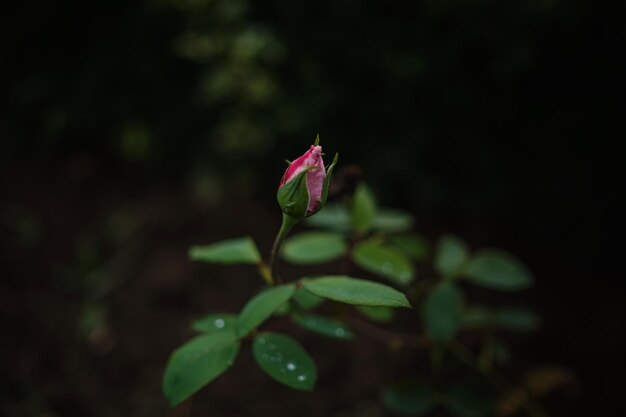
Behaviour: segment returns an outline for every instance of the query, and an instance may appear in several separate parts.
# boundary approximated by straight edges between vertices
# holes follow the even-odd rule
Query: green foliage
[[[323,228],[343,232],[350,230],[351,226],[350,214],[342,205],[336,204],[328,203],[314,216],[312,216],[306,219],[306,223],[310,226]]]
[[[394,316],[394,312],[392,308],[386,307],[357,306],[356,307],[357,310],[368,318],[373,321],[380,322],[384,323],[392,320]]]
[[[313,309],[323,303],[325,299],[316,295],[315,295],[303,288],[298,288],[295,293],[293,297],[298,306],[305,310],[309,310]]]
[[[455,276],[462,272],[469,259],[469,251],[466,243],[459,238],[453,235],[444,235],[439,239],[436,250],[434,265],[437,271],[444,276]]]
[[[348,304],[368,306],[405,307],[411,308],[410,304],[403,293],[385,285],[366,280],[353,278],[345,276],[321,276],[323,277],[311,278],[302,280],[304,287],[315,295]]]
[[[292,297],[295,291],[295,285],[291,284],[287,284],[281,286],[273,287],[260,293],[251,299],[244,307],[239,316],[237,327],[237,335],[242,338],[266,320],[282,305]]]
[[[211,314],[201,319],[195,320],[191,325],[193,330],[204,333],[214,333],[224,331],[236,331],[237,321],[237,315],[231,314]]]
[[[504,291],[516,291],[530,287],[533,283],[533,278],[531,274],[525,266],[511,255],[503,251],[494,249],[486,249],[476,253],[470,262],[465,272],[467,276],[467,280],[476,285],[487,288]]]
[[[402,235],[392,236],[388,238],[388,241],[402,250],[417,261],[425,261],[428,257],[430,253],[429,245],[425,238],[417,234],[406,234]]]
[[[315,363],[309,355],[296,340],[290,337],[282,334],[274,333],[260,333],[254,338],[253,349],[254,357],[261,368],[270,376],[277,381],[291,388],[308,391],[312,390],[315,384],[317,377],[317,373]]]
[[[531,331],[536,329],[540,322],[539,317],[533,312],[527,308],[515,307],[499,309],[495,314],[494,321],[496,326],[507,330],[516,331]]]
[[[436,404],[435,399],[435,393],[431,385],[423,381],[414,381],[412,380],[390,386],[383,391],[382,396],[382,401],[387,408],[396,414],[403,416],[422,416],[427,414],[432,411]]]
[[[379,231],[390,233],[397,233],[409,231],[414,224],[413,217],[408,213],[400,210],[385,208],[381,208],[376,211],[375,217],[372,222],[372,228]]]
[[[343,323],[337,320],[331,319],[323,316],[306,314],[307,315],[299,315],[294,315],[294,321],[302,327],[312,332],[332,338],[341,339],[351,339],[353,335],[352,331]]]
[[[532,286],[532,277],[523,264],[504,252],[492,249],[480,250],[472,257],[467,244],[455,235],[444,235],[438,240],[434,253],[435,278],[414,281],[417,274],[416,262],[426,262],[430,256],[430,244],[420,235],[409,231],[414,221],[409,213],[379,208],[370,189],[361,182],[346,207],[330,204],[305,221],[308,225],[328,229],[328,231],[307,231],[286,239],[280,252],[282,241],[299,219],[286,214],[277,239],[277,248],[283,259],[301,265],[324,263],[344,257],[341,268],[358,267],[406,288],[406,293],[419,303],[419,313],[406,312],[421,319],[423,334],[396,333],[376,323],[387,325],[394,319],[394,308],[412,306],[405,294],[387,285],[346,275],[326,275],[305,277],[290,283],[270,287],[250,299],[238,316],[231,314],[212,314],[192,323],[192,329],[206,334],[190,341],[174,352],[165,375],[164,389],[170,402],[176,405],[229,367],[236,356],[240,341],[253,337],[252,348],[255,359],[261,368],[275,380],[291,388],[308,391],[313,389],[317,378],[315,363],[302,346],[290,336],[266,332],[256,334],[255,330],[273,315],[288,316],[283,321],[322,336],[342,340],[353,339],[353,331],[342,320],[308,312],[328,300],[351,305],[371,323],[354,322],[354,331],[372,332],[374,337],[388,342],[391,350],[408,346],[427,347],[433,370],[440,375],[441,383],[412,380],[390,386],[383,390],[381,400],[393,414],[409,416],[424,416],[440,406],[456,417],[479,417],[489,415],[494,407],[494,394],[480,382],[464,381],[448,383],[449,355],[457,356],[453,366],[464,363],[483,373],[506,363],[510,355],[505,345],[495,337],[494,330],[531,331],[538,325],[539,319],[532,311],[521,307],[494,308],[487,306],[465,306],[461,280],[487,288],[511,291]],[[270,286],[281,279],[275,274],[275,259],[263,264],[251,238],[242,238],[191,249],[192,259],[224,263],[251,263],[259,265],[259,273]],[[301,175],[288,184],[284,195],[288,210],[301,210],[305,176]],[[455,339],[460,329],[479,329],[473,335],[486,335],[476,355]],[[349,317],[351,310],[330,302],[336,317]]]
[[[384,277],[398,284],[405,285],[410,283],[413,279],[415,274],[413,266],[410,260],[400,251],[393,247],[389,246],[378,240],[370,239],[358,243],[354,248],[352,254],[352,258],[355,264],[370,272]]]
[[[365,183],[360,183],[357,187],[353,196],[350,217],[353,231],[362,234],[368,232],[371,228],[375,218],[377,209],[376,201],[369,187]]]
[[[200,261],[213,263],[230,264],[257,264],[261,262],[261,256],[251,236],[226,240],[212,244],[203,246],[192,246],[189,251],[189,259],[196,261]]]
[[[432,341],[441,343],[451,341],[456,333],[460,323],[460,313],[462,298],[462,294],[456,286],[448,283],[442,283],[435,288],[427,297],[422,307],[422,318],[426,333]]]
[[[170,405],[177,405],[189,397],[208,383],[217,377],[230,367],[237,355],[239,348],[239,342],[233,331],[227,331],[195,337],[174,351],[169,359],[163,379],[163,391]]]
[[[311,264],[331,261],[341,257],[347,251],[347,245],[343,236],[337,233],[325,232],[306,232],[294,236],[286,240],[281,253],[284,259],[295,264]]]

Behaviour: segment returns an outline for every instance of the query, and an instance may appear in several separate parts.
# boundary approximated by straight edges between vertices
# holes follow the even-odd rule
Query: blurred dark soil
[[[118,172],[115,167],[101,165],[83,154],[56,170],[21,168],[3,178],[4,209],[20,221],[3,224],[0,237],[1,259],[0,321],[2,325],[0,409],[5,416],[257,416],[386,416],[378,401],[380,384],[413,375],[430,375],[426,352],[403,349],[393,353],[384,343],[361,336],[347,343],[323,339],[288,326],[281,330],[296,335],[318,363],[319,380],[314,393],[294,392],[268,379],[254,363],[249,346],[245,344],[233,368],[180,407],[171,410],[161,394],[161,375],[170,352],[194,334],[188,327],[191,320],[211,312],[237,312],[263,284],[253,267],[217,267],[187,261],[187,247],[249,233],[266,254],[279,221],[278,208],[233,194],[213,206],[199,203],[184,185],[164,183],[156,187],[129,172]],[[472,290],[469,295],[474,301],[531,303],[544,318],[542,329],[532,337],[512,335],[503,336],[512,348],[513,363],[504,373],[514,382],[523,371],[534,365],[553,364],[572,370],[578,381],[549,396],[544,403],[552,416],[573,415],[585,407],[587,397],[583,395],[589,368],[577,369],[577,354],[609,352],[619,346],[608,339],[589,341],[587,331],[610,316],[619,327],[624,307],[609,304],[590,314],[582,326],[575,321],[582,319],[568,307],[584,298],[585,294],[558,296],[554,288],[541,285],[541,274],[537,289],[512,297]],[[415,310],[403,312],[399,323],[390,326],[404,332],[419,331]],[[285,276],[299,272],[284,265]],[[9,224],[26,224],[20,230]]]

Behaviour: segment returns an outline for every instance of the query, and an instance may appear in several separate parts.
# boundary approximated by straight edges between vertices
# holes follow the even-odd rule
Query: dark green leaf
[[[539,317],[535,313],[530,310],[525,308],[518,307],[516,308],[504,308],[496,311],[494,318],[495,325],[501,328],[514,331],[531,331],[536,329],[540,321]]]
[[[325,299],[321,297],[315,295],[303,288],[298,288],[295,293],[293,298],[298,304],[302,309],[307,310],[313,309],[323,303]]]
[[[385,208],[380,208],[377,212],[372,223],[372,228],[383,232],[394,233],[409,231],[413,225],[413,218],[410,214],[400,210]]]
[[[306,232],[294,236],[288,239],[284,244],[282,252],[283,258],[290,262],[298,264],[311,264],[331,261],[341,257],[347,251],[347,245],[343,236],[339,234],[328,232]]]
[[[196,261],[201,261],[213,263],[232,264],[257,264],[261,262],[261,257],[252,237],[244,237],[226,240],[212,244],[203,246],[192,246],[189,251],[189,259]]]
[[[382,399],[385,406],[394,413],[405,416],[421,416],[430,412],[435,406],[435,394],[432,387],[428,383],[417,381],[408,381],[404,383],[396,384],[383,390]]]
[[[416,234],[409,234],[405,235],[393,236],[389,238],[390,242],[395,245],[418,261],[423,261],[427,259],[430,253],[429,245],[425,238]]]
[[[351,224],[349,214],[342,205],[336,204],[327,204],[315,215],[307,218],[305,221],[308,225],[315,227],[325,228],[338,231],[347,231],[351,229]]]
[[[163,382],[163,391],[169,403],[173,406],[182,402],[225,371],[231,366],[237,355],[239,348],[239,342],[233,332],[227,331],[195,337],[174,351],[170,357],[165,372]]]
[[[312,332],[332,338],[341,339],[350,339],[354,336],[349,328],[342,322],[322,316],[316,315],[296,315],[294,318],[295,322],[302,327]]]
[[[471,380],[454,384],[450,389],[448,393],[447,398],[444,404],[449,411],[454,415],[460,417],[483,417],[492,415],[495,402],[495,398],[491,389],[483,383]]]
[[[414,269],[410,260],[400,251],[392,247],[383,245],[381,242],[374,240],[365,240],[356,245],[352,253],[352,258],[355,263],[362,268],[372,273],[377,274],[399,284],[405,285],[411,282],[414,277]]]
[[[494,249],[487,249],[478,252],[470,262],[465,272],[468,280],[476,285],[487,288],[505,291],[515,291],[530,287],[533,282],[532,275],[522,263],[506,252]]]
[[[431,340],[435,342],[446,342],[453,339],[459,326],[462,297],[462,293],[453,285],[448,283],[443,283],[436,287],[427,297],[422,307],[422,316],[426,333]]]
[[[270,288],[257,295],[249,301],[243,309],[239,316],[238,323],[238,329],[237,333],[239,337],[243,337],[262,323],[274,313],[279,307],[293,296],[295,289],[294,284],[288,284]]]
[[[382,322],[390,322],[393,318],[394,312],[392,308],[386,307],[356,306],[356,309],[361,313],[373,321]]]
[[[493,312],[486,308],[481,306],[473,306],[464,309],[461,313],[460,321],[463,328],[472,329],[483,328],[493,326]]]
[[[355,305],[377,306],[400,307],[411,307],[404,294],[388,286],[370,281],[343,276],[324,276],[312,279],[306,279],[302,281],[305,288],[316,295],[333,300]]]
[[[255,337],[253,344],[253,353],[257,362],[263,370],[275,380],[294,389],[304,390],[308,391],[312,390],[315,384],[317,376],[315,364],[312,359],[299,343],[292,338],[283,334],[273,333],[261,333]]]
[[[367,232],[371,229],[377,210],[375,197],[369,188],[365,183],[360,183],[357,187],[353,196],[351,211],[351,221],[353,230],[359,233],[363,233]]]
[[[436,270],[443,276],[451,276],[458,275],[465,267],[469,259],[469,251],[467,245],[459,238],[453,235],[445,235],[440,238],[438,242],[434,261]]]
[[[201,319],[195,320],[192,324],[192,329],[199,332],[208,333],[214,333],[222,331],[235,331],[237,324],[237,315],[231,314],[211,314]]]

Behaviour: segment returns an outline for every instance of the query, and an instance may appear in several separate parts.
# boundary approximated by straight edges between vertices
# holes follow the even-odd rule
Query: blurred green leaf
[[[237,315],[233,314],[212,314],[194,321],[191,326],[193,330],[205,333],[214,333],[222,331],[235,331],[237,324]]]
[[[399,210],[387,208],[381,208],[376,211],[376,213],[372,223],[372,228],[384,232],[393,233],[404,232],[410,230],[414,223],[413,216],[406,212]]]
[[[454,415],[460,417],[482,417],[492,415],[495,403],[495,398],[493,393],[489,387],[484,383],[480,381],[469,380],[456,383],[452,385],[444,402],[445,407]]]
[[[382,242],[375,240],[366,240],[357,244],[352,252],[352,258],[356,265],[370,272],[384,277],[399,284],[405,285],[411,282],[414,277],[414,269],[410,260],[400,251],[390,246],[385,246]]]
[[[493,312],[485,307],[479,306],[473,306],[471,307],[467,307],[462,310],[460,318],[461,323],[461,327],[470,329],[483,328],[488,327],[493,325]]]
[[[330,229],[337,231],[348,231],[351,227],[351,222],[349,214],[343,206],[339,204],[326,204],[318,213],[305,219],[305,222],[310,226]]]
[[[308,315],[296,315],[294,318],[295,322],[302,327],[312,332],[332,338],[341,339],[350,339],[354,336],[352,332],[345,324],[340,321],[317,315]]]
[[[392,236],[388,238],[389,242],[395,245],[418,261],[423,261],[427,259],[430,253],[429,245],[425,238],[417,234],[407,234],[403,235]]]
[[[368,318],[373,321],[380,322],[390,322],[393,318],[394,312],[392,308],[386,307],[357,306],[356,307],[357,310]]]
[[[495,249],[486,249],[477,252],[470,262],[465,272],[467,280],[479,286],[491,289],[506,291],[515,291],[530,287],[533,283],[533,278],[527,267],[511,255],[503,251]]]
[[[284,244],[282,252],[282,257],[288,261],[297,264],[311,264],[331,261],[341,257],[347,251],[347,245],[344,237],[339,234],[328,232],[304,232],[289,238]]]
[[[163,382],[163,391],[170,405],[174,406],[182,402],[225,371],[231,366],[237,355],[239,348],[239,342],[233,332],[227,331],[208,335],[202,335],[192,339],[175,350],[170,357],[165,372]]]
[[[274,313],[280,306],[291,298],[295,291],[295,284],[286,284],[268,289],[258,294],[249,301],[244,307],[239,316],[237,334],[239,337],[243,337],[262,323]]]
[[[534,312],[529,309],[520,307],[510,307],[501,309],[495,312],[494,319],[495,325],[501,328],[513,331],[531,331],[536,329],[540,322],[540,318]]]
[[[386,388],[382,394],[382,400],[384,405],[393,413],[405,416],[420,416],[425,415],[431,411],[436,405],[435,398],[435,394],[432,387],[428,383],[419,381],[408,381],[400,384],[396,384]]]
[[[370,281],[343,276],[323,276],[320,277],[302,280],[304,287],[311,292],[316,295],[337,301],[355,305],[399,307],[411,307],[404,294],[388,286]]]
[[[372,227],[377,210],[376,199],[368,186],[364,183],[360,183],[355,190],[352,201],[351,212],[351,221],[352,227],[355,232],[362,233],[368,232]]]
[[[444,235],[438,240],[435,256],[434,265],[436,270],[445,277],[458,275],[466,265],[469,259],[469,250],[465,242],[459,238],[453,235]]]
[[[256,360],[260,367],[269,375],[277,381],[292,388],[296,389],[309,391],[313,389],[317,377],[316,366],[312,359],[299,343],[290,337],[282,334],[274,333],[261,333],[255,337],[253,344],[253,353]]]
[[[442,283],[436,287],[427,296],[422,307],[422,318],[426,333],[431,340],[435,342],[447,342],[453,339],[459,326],[460,318],[460,313],[462,298],[462,294],[457,287],[449,283]]]
[[[303,288],[298,288],[295,293],[293,298],[303,310],[310,310],[318,306],[323,303],[325,299],[316,295],[315,295]]]
[[[189,251],[189,257],[191,260],[225,264],[257,264],[261,262],[261,257],[252,237],[244,237],[226,240],[212,244],[203,246],[192,246]]]

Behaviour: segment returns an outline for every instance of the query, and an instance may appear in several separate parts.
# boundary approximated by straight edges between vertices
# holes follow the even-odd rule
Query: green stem
[[[282,281],[278,275],[279,274],[275,274],[275,267],[276,260],[283,242],[286,237],[291,230],[291,229],[301,220],[283,213],[282,223],[271,250],[269,262],[270,276],[278,282],[278,283],[282,283]]]

